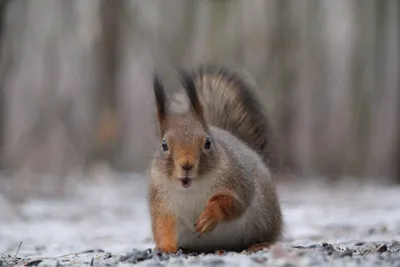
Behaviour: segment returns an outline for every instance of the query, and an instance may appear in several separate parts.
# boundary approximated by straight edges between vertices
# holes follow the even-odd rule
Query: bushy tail
[[[277,171],[280,166],[280,162],[279,157],[275,148],[274,136],[266,110],[260,100],[258,89],[254,82],[243,72],[230,69],[224,66],[202,66],[197,69],[185,73],[194,80],[199,97],[204,107],[205,117],[210,124],[228,131],[240,139],[259,154],[267,165],[273,172]],[[183,94],[179,93],[175,95],[175,101],[184,95]]]

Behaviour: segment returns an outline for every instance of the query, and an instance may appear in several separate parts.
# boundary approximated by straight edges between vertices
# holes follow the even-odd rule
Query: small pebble
[[[33,260],[25,264],[25,266],[37,266],[38,265],[43,261],[39,259],[37,260]]]
[[[400,252],[400,242],[396,241],[394,241],[388,248],[389,251],[392,252]]]
[[[179,249],[175,254],[175,256],[179,256],[183,255],[183,253],[182,249]]]
[[[377,248],[377,252],[382,253],[387,251],[387,247],[386,244],[384,244],[382,245]]]
[[[260,264],[264,263],[269,259],[266,257],[252,257],[252,261],[253,261]]]
[[[141,251],[134,249],[134,251],[125,256],[120,259],[122,262],[133,263],[137,263],[151,258],[151,254],[149,250]]]
[[[333,245],[327,243],[323,243],[322,245],[324,249],[328,255],[332,255],[335,251],[336,252],[333,246]]]
[[[161,251],[157,250],[153,250],[151,253],[152,256],[157,256],[161,257],[163,253]]]
[[[322,243],[322,245],[325,249],[327,247],[331,247],[333,246],[327,243]]]
[[[216,266],[225,264],[225,261],[221,259],[211,259],[213,260],[209,260],[205,262],[204,261],[204,265],[209,266]]]
[[[300,249],[305,249],[308,247],[300,246],[293,246],[293,248]]]
[[[344,251],[339,254],[339,256],[343,258],[343,257],[347,257],[350,256],[350,258],[353,254],[353,251],[349,249],[348,249]]]
[[[112,257],[112,254],[109,252],[107,252],[105,253],[103,258],[106,259],[108,259]]]

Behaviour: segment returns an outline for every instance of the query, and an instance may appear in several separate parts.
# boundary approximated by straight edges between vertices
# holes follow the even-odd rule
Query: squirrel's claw
[[[219,221],[217,217],[206,209],[200,216],[196,224],[195,225],[195,230],[198,234],[199,232],[198,239],[206,233],[211,231],[215,228]]]

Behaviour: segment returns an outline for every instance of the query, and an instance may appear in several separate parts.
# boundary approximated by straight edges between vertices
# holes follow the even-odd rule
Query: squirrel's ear
[[[153,88],[156,102],[157,112],[157,117],[159,125],[161,132],[162,135],[164,131],[164,130],[166,115],[166,99],[164,87],[161,82],[159,77],[157,73],[154,73],[153,78]]]
[[[189,99],[192,108],[194,112],[198,115],[201,120],[204,120],[204,116],[202,104],[201,104],[197,94],[195,82],[190,74],[183,70],[181,70],[180,73],[181,79],[180,79],[184,89]]]

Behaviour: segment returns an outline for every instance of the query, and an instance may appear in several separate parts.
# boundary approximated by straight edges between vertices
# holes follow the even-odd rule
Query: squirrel
[[[148,201],[155,249],[168,253],[175,253],[180,249],[189,252],[206,253],[220,251],[256,251],[268,247],[279,240],[282,236],[283,218],[271,168],[269,164],[274,159],[269,138],[271,133],[267,115],[257,95],[254,84],[250,83],[243,73],[223,66],[213,67],[202,66],[192,71],[180,70],[180,81],[183,88],[168,99],[164,87],[158,74],[153,74],[153,86],[160,144],[150,165],[150,178],[148,194]]]

